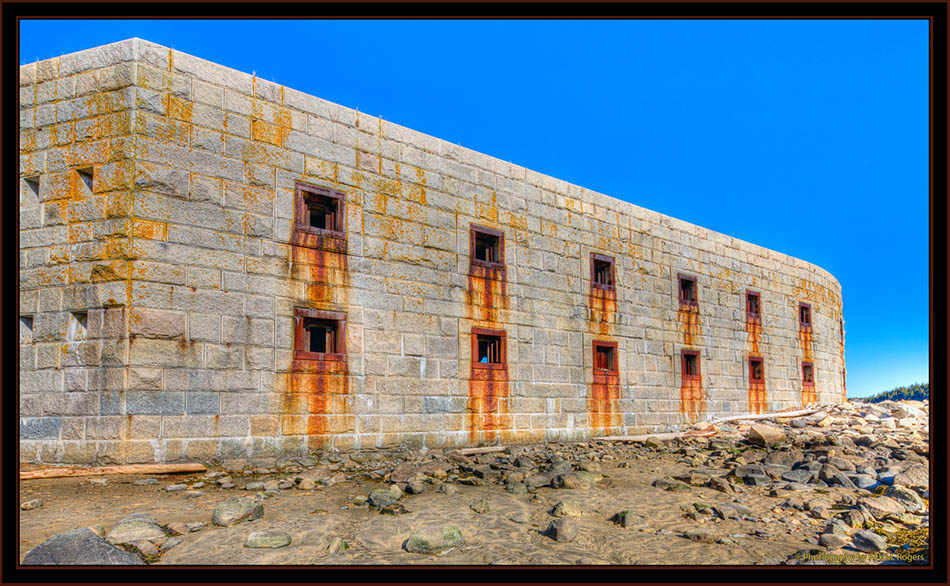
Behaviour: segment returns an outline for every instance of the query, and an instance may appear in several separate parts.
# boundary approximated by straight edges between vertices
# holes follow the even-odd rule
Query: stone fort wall
[[[20,455],[21,461],[109,463],[280,457],[329,448],[430,447],[565,440],[675,428],[715,416],[843,400],[845,392],[840,284],[814,265],[647,210],[237,71],[141,40],[133,39],[20,67],[20,106]],[[747,312],[747,293],[759,293],[759,317]],[[765,381],[751,380],[750,358],[761,361]],[[803,362],[812,363],[814,386],[803,384]],[[802,324],[801,303],[810,306],[810,326]]]

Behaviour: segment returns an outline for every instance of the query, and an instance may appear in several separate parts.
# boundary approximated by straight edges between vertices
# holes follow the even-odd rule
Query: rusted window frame
[[[346,349],[346,314],[341,312],[328,311],[309,308],[296,307],[294,311],[294,360],[303,360],[341,362],[347,360]],[[335,337],[336,347],[334,352],[321,353],[309,351],[309,333],[304,323],[309,319],[313,319],[336,322],[336,333]]]
[[[701,380],[701,354],[699,351],[691,350],[681,350],[681,376],[683,380]],[[696,360],[696,374],[687,375],[687,356],[695,356]]]
[[[748,361],[749,365],[749,378],[750,382],[755,383],[765,383],[764,358],[760,356],[750,356]],[[754,361],[760,363],[761,378],[754,378],[754,369],[753,365]]]
[[[813,362],[806,361],[802,361],[801,371],[802,373],[802,382],[803,386],[815,386],[815,368]],[[806,366],[811,369],[811,381],[806,381],[805,372]]]
[[[811,305],[807,303],[800,302],[798,311],[799,315],[799,324],[801,329],[811,329],[813,322],[813,317]],[[808,318],[807,322],[802,319],[803,315],[802,309],[807,309]]]
[[[699,308],[698,307],[699,302],[698,287],[698,282],[697,277],[681,273],[678,274],[677,289],[677,295],[680,305],[685,305]],[[693,292],[695,299],[691,300],[688,300],[683,297],[683,281],[692,282],[693,286]]]
[[[301,182],[296,182],[294,200],[294,231],[292,237],[292,244],[310,248],[326,250],[332,252],[346,252],[346,198],[344,193],[328,188]],[[335,220],[335,225],[333,230],[314,227],[309,224],[309,216],[307,203],[308,195],[325,197],[335,201],[337,205]]]
[[[471,265],[498,269],[498,268],[505,269],[505,244],[504,231],[472,223],[470,226],[470,261]],[[492,236],[498,238],[498,254],[499,260],[496,262],[488,262],[477,259],[475,254],[476,240],[478,234]]]
[[[590,281],[592,287],[605,290],[616,290],[615,259],[616,258],[591,251],[590,256]],[[609,275],[610,283],[606,284],[600,283],[595,280],[596,272],[596,262],[605,262],[609,264]]]
[[[477,327],[471,327],[471,343],[472,347],[471,362],[472,368],[481,369],[502,370],[507,368],[507,351],[506,330],[500,330]],[[497,363],[482,363],[478,361],[478,346],[479,336],[490,336],[500,338],[500,348],[501,362]]]
[[[754,318],[760,318],[762,313],[762,307],[761,296],[759,292],[747,289],[746,292],[746,311],[747,317]],[[752,311],[751,302],[751,298],[755,298],[758,311],[754,312]]]
[[[593,371],[602,374],[619,374],[619,358],[618,343],[615,341],[609,341],[593,340],[592,345],[592,359]],[[608,348],[612,351],[611,355],[613,363],[612,368],[602,369],[597,367],[597,356],[599,348]]]

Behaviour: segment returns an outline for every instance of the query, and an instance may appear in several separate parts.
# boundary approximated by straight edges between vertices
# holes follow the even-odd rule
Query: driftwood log
[[[21,472],[20,480],[68,477],[113,475],[130,474],[173,474],[205,472],[207,468],[203,465],[198,463],[185,463],[181,464],[147,464],[94,467],[63,467]]]

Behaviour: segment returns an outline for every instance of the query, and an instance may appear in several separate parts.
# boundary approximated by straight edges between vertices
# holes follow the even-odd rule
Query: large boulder
[[[884,493],[886,497],[892,498],[902,505],[908,512],[914,512],[925,511],[926,507],[916,492],[899,485],[887,487]]]
[[[858,504],[864,507],[873,515],[875,519],[880,519],[890,514],[898,515],[905,512],[905,508],[902,504],[890,497],[886,496],[878,496],[876,497],[865,497],[858,500]]]
[[[753,444],[766,447],[770,447],[778,444],[785,440],[785,434],[781,429],[764,425],[752,425],[748,431],[747,440]]]
[[[167,533],[159,524],[156,518],[152,515],[139,513],[128,516],[117,522],[109,533],[105,540],[112,544],[133,544],[143,541],[148,541],[159,545],[167,538]]]
[[[91,530],[87,528],[80,528],[58,534],[48,539],[38,546],[27,553],[23,560],[22,565],[145,565],[144,561],[138,555],[119,549],[97,535]]]
[[[243,521],[250,521],[263,517],[263,505],[255,499],[244,497],[238,497],[224,500],[216,506],[212,517],[212,521],[214,525],[226,527],[238,524]]]

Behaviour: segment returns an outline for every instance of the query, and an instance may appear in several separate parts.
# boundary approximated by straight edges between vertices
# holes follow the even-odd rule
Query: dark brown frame
[[[590,254],[590,281],[592,287],[607,290],[616,290],[615,259],[616,258],[592,252]],[[597,262],[605,262],[609,264],[610,284],[599,283],[595,281],[595,277],[596,273],[595,268]]]
[[[681,376],[683,380],[697,380],[701,379],[701,357],[699,351],[687,350],[681,350]],[[687,362],[687,356],[694,356],[696,359],[696,373],[691,375],[686,374],[687,370],[686,366]]]
[[[746,312],[748,317],[761,317],[762,311],[762,307],[761,296],[759,292],[746,289]],[[751,311],[751,298],[755,298],[757,303],[758,311],[756,312]]]
[[[295,231],[323,235],[333,236],[339,238],[345,238],[345,194],[328,188],[297,182],[295,186]],[[316,197],[328,198],[336,202],[336,209],[335,226],[331,229],[323,229],[311,226],[307,220],[308,216],[307,209],[307,201],[316,199]]]
[[[749,356],[749,378],[750,382],[757,383],[765,383],[764,358],[757,356]],[[753,365],[754,361],[760,363],[761,374],[761,378],[755,378]]]
[[[472,349],[471,358],[471,368],[490,369],[507,369],[507,347],[506,334],[505,330],[499,330],[476,327],[471,327],[471,345]],[[500,352],[502,361],[498,363],[484,363],[478,362],[478,340],[479,336],[491,336],[500,338]]]
[[[813,317],[811,307],[809,303],[799,302],[799,322],[800,328],[805,329],[811,329],[813,322]],[[802,311],[803,309],[807,309],[808,316],[808,320],[807,322],[802,319],[803,314]]]
[[[814,386],[815,382],[815,370],[813,362],[803,361],[801,369],[802,373],[802,382],[803,386]],[[806,366],[811,369],[811,375],[812,380],[810,382],[805,380],[805,370]]]
[[[471,265],[492,268],[505,268],[505,242],[504,231],[475,224],[470,224],[470,261]],[[477,259],[475,255],[475,248],[476,238],[478,234],[492,236],[498,238],[498,256],[499,258],[497,262],[488,262]]]
[[[294,311],[294,360],[333,361],[346,361],[346,313],[296,307]],[[334,352],[320,353],[309,351],[309,332],[304,326],[307,319],[314,319],[337,322],[336,335],[336,347]]]
[[[610,374],[619,374],[619,356],[618,343],[615,341],[604,341],[594,340],[592,343],[592,367],[595,372]],[[608,348],[612,350],[613,366],[612,368],[604,369],[596,367],[598,348]]]
[[[698,291],[698,282],[696,277],[680,273],[678,274],[677,289],[677,295],[679,299],[679,303],[682,305],[689,305],[694,307],[698,307],[699,298]],[[693,291],[695,299],[691,300],[684,299],[682,295],[683,289],[682,285],[684,281],[693,283]]]

